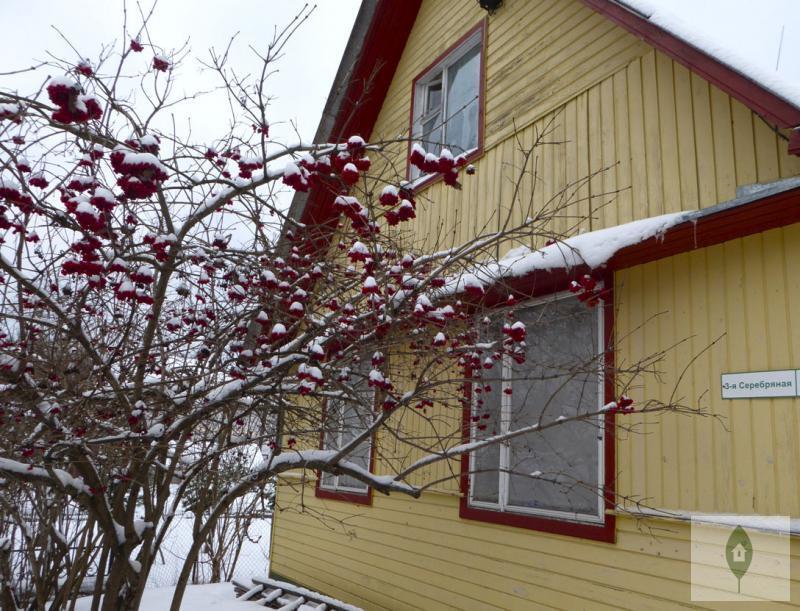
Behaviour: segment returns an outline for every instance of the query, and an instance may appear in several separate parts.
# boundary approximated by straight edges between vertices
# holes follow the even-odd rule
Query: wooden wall
[[[504,7],[488,20],[484,153],[460,192],[436,183],[421,194],[416,229],[421,252],[496,229],[507,215],[518,220],[553,205],[553,198],[570,186],[571,200],[553,221],[553,230],[566,234],[605,227],[668,212],[703,208],[734,197],[738,187],[800,174],[800,159],[788,156],[786,142],[743,105],[591,11],[576,0],[505,0]],[[615,277],[617,362],[630,363],[669,346],[655,376],[648,376],[629,391],[635,399],[676,397],[691,406],[703,405],[722,419],[667,415],[642,421],[627,420],[638,432],[620,431],[617,445],[618,489],[624,496],[646,499],[651,506],[685,510],[800,515],[800,427],[795,400],[721,401],[718,375],[726,371],[800,367],[800,264],[800,226],[796,225],[618,272]],[[372,507],[315,499],[312,489],[284,479],[279,486],[272,552],[273,572],[369,609],[599,609],[606,608],[661,609],[690,606],[688,526],[620,517],[615,545],[459,519],[457,485],[448,483],[419,500],[377,496]],[[408,132],[412,79],[485,15],[475,2],[424,1],[371,139],[392,138]],[[546,139],[562,143],[542,145],[534,155],[535,173],[524,176],[518,199],[511,201],[524,149],[546,132]],[[407,427],[424,435],[424,422],[408,420]],[[793,556],[800,556],[800,540],[792,540]],[[402,150],[392,161],[404,168]]]
[[[702,208],[734,197],[737,187],[800,174],[800,158],[788,155],[786,142],[745,106],[664,55],[647,46],[576,0],[508,0],[496,15],[488,19],[486,67],[485,154],[475,162],[476,175],[463,177],[464,191],[456,191],[440,183],[422,191],[418,218],[418,248],[422,251],[464,241],[500,226],[509,214],[518,221],[557,205],[552,199],[566,189],[572,205],[564,207],[553,228],[562,233],[596,229],[663,213]],[[424,2],[371,137],[372,141],[408,135],[412,80],[448,47],[486,15],[475,4],[429,0]],[[522,150],[530,148],[539,136],[546,143],[537,148],[516,200],[512,201],[516,182],[522,173]],[[405,147],[389,150],[394,168],[405,168]]]

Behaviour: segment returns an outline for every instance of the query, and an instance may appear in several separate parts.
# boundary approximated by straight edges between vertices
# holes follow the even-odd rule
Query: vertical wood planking
[[[677,132],[677,157],[680,180],[680,201],[679,205],[681,210],[699,209],[698,182],[698,161],[696,152],[691,74],[689,70],[678,64],[674,64],[675,109]]]
[[[692,73],[690,77],[691,83],[693,131],[695,141],[696,159],[696,178],[698,185],[698,203],[700,207],[706,207],[719,202],[717,193],[714,136],[712,125],[710,86],[706,80]]]
[[[617,219],[619,223],[631,222],[635,217],[633,207],[631,137],[629,127],[629,116],[627,70],[616,73],[613,77],[613,89],[614,127],[616,146],[616,181],[617,187],[620,191],[617,195]]]
[[[661,159],[663,178],[663,210],[668,213],[681,211],[681,180],[679,164],[675,101],[675,91],[673,77],[673,62],[666,56],[660,53],[656,53],[656,70],[658,105],[658,117],[660,129]]]
[[[736,100],[730,100],[734,140],[734,147],[731,151],[734,155],[736,172],[736,185],[745,185],[757,182],[757,174],[753,133],[753,117],[752,112]]]
[[[616,193],[619,186],[617,182],[618,163],[620,158],[617,151],[615,119],[614,77],[604,80],[600,85],[600,106],[601,136],[601,166],[603,170],[602,181],[603,195],[601,199],[602,207],[598,214],[604,228],[619,224],[619,212],[620,200]]]
[[[654,216],[665,213],[663,181],[663,161],[661,155],[661,147],[660,114],[656,66],[656,52],[650,52],[641,58],[642,98],[645,115],[644,124],[644,131],[647,183],[647,216]]]

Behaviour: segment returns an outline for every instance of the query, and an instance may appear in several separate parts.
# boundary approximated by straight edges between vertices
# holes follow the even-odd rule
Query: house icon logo
[[[737,526],[732,532],[727,542],[726,547],[725,554],[728,566],[733,574],[737,579],[737,593],[741,593],[741,581],[748,570],[752,561],[753,553],[753,546],[750,538],[747,533],[741,526]]]

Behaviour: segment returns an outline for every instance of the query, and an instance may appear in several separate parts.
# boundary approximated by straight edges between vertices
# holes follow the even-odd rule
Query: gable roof
[[[766,67],[767,55],[763,54],[745,57],[737,50],[741,39],[724,35],[705,19],[685,20],[676,7],[675,0],[581,0],[588,6],[693,71],[741,102],[779,128],[795,128],[800,126],[800,84],[789,76],[795,70],[771,71]],[[728,10],[743,10],[742,3],[732,3]],[[749,16],[742,13],[738,22]],[[786,66],[795,66],[794,60]],[[730,33],[738,30],[728,28]],[[678,4],[688,4],[685,0]]]
[[[763,0],[757,3],[750,0],[623,0],[617,0],[651,23],[687,42],[796,106],[800,106],[800,4],[795,0]]]
[[[336,142],[356,134],[368,138],[374,126],[415,20],[422,0],[363,0],[361,4],[315,136],[315,142]],[[293,199],[288,216],[304,223],[317,225],[329,223],[334,195],[326,190],[313,189],[310,194],[298,193]]]
[[[800,86],[751,65],[736,53],[737,40],[729,40],[727,46],[720,48],[716,39],[706,33],[708,22],[702,21],[688,26],[665,8],[677,0],[580,0],[586,5],[701,76],[750,108],[778,128],[800,128]],[[317,141],[336,141],[353,134],[369,137],[374,126],[420,7],[422,0],[363,0],[317,132]],[[311,225],[333,224],[333,193],[316,189],[309,194],[296,194],[290,210],[290,217]],[[800,131],[794,130],[789,143],[789,152],[800,155]],[[730,9],[744,7],[742,0]]]

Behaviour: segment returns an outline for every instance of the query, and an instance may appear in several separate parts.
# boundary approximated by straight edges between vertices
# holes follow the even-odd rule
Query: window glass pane
[[[512,365],[512,396],[509,428],[513,430],[540,421],[551,422],[562,415],[569,417],[598,408],[598,310],[588,309],[576,299],[566,298],[552,301],[521,312],[519,318],[528,326],[527,359],[523,365]],[[597,514],[599,442],[600,429],[597,420],[564,424],[539,433],[533,433],[510,440],[509,469],[514,472],[509,479],[509,505],[590,514]],[[530,477],[539,471],[542,477]]]
[[[501,367],[498,362],[494,368],[483,372],[483,380],[473,383],[473,426],[474,434],[473,438],[478,440],[501,433],[500,427],[501,401],[501,386],[500,373]],[[472,468],[474,472],[471,492],[473,501],[493,503],[498,503],[499,487],[500,444],[493,444],[474,453]],[[476,392],[479,385],[482,392]],[[483,400],[483,404],[479,404],[479,400]],[[484,389],[491,388],[488,392]]]
[[[442,97],[442,85],[441,80],[428,84],[426,91],[425,115],[438,111],[441,105]]]
[[[445,132],[445,140],[448,147],[455,155],[476,148],[478,144],[478,101],[480,77],[480,48],[479,44],[448,68],[447,77],[447,88],[445,118],[446,123]]]
[[[361,413],[362,407],[352,403],[345,403],[343,411],[343,436],[342,443],[345,444],[349,443],[366,429],[368,425],[365,418],[366,414]],[[354,451],[348,456],[347,460],[367,469],[369,468],[369,458],[370,448],[369,441],[364,441],[358,445]],[[343,475],[339,477],[339,486],[343,487],[362,489],[366,490],[367,485],[359,480],[347,475]],[[359,392],[359,396],[366,393]]]
[[[373,391],[368,387],[366,376],[370,368],[368,359],[362,359],[361,363],[352,368],[351,379],[349,383],[349,395],[327,400],[325,427],[322,445],[324,449],[338,449],[348,444],[365,430],[370,423],[373,397]],[[320,484],[324,487],[334,489],[343,487],[366,491],[369,486],[356,479],[346,475],[334,476],[324,473]],[[345,459],[367,469],[369,468],[370,440],[368,439],[358,445]]]
[[[420,117],[415,131],[415,138],[428,151],[437,151],[441,148],[442,138],[442,82],[440,73],[434,81],[422,86]]]

